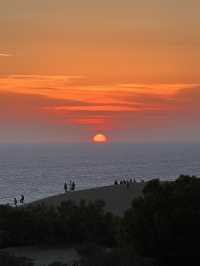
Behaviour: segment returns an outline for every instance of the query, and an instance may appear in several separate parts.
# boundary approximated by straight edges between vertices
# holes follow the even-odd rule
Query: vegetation
[[[161,182],[158,180],[152,180],[146,185],[143,192],[143,196],[133,201],[132,208],[126,212],[123,222],[124,238],[126,245],[132,246],[139,255],[146,257],[153,257],[162,262],[178,260],[186,260],[186,257],[193,257],[198,256],[199,252],[198,242],[200,238],[200,179],[182,175],[174,182]]]
[[[11,246],[38,244],[59,244],[57,243],[68,245],[91,242],[106,246],[111,246],[115,244],[116,240],[116,220],[113,215],[104,211],[104,203],[100,201],[93,203],[89,203],[87,204],[83,201],[78,205],[70,201],[64,202],[57,208],[47,207],[43,205],[35,207],[14,208],[7,206],[0,206],[0,247],[3,248]]]
[[[68,264],[60,262],[54,262],[50,264],[48,265],[50,266],[68,266]]]
[[[104,202],[86,203],[83,201],[78,205],[70,201],[63,203],[57,208],[50,208],[43,205],[35,207],[14,208],[7,206],[0,206],[0,247],[39,244],[64,244],[72,246],[77,244],[90,248],[80,251],[84,254],[83,266],[107,266],[114,265],[118,266],[141,265],[152,265],[155,260],[161,265],[172,265],[172,261],[186,260],[186,257],[197,257],[199,253],[198,244],[200,237],[200,179],[193,177],[181,175],[176,181],[170,182],[162,182],[155,180],[148,182],[143,191],[143,195],[133,201],[132,206],[125,214],[123,218],[114,217],[111,213],[104,212]],[[22,263],[19,265],[32,265]],[[7,265],[6,262],[0,264]]]
[[[26,258],[18,258],[12,255],[4,253],[0,253],[0,265],[5,266],[34,266],[34,265],[31,260],[30,260]]]
[[[135,254],[132,249],[124,248],[114,248],[109,250],[98,247],[91,248],[91,245],[90,248],[86,253],[79,251],[83,258],[82,263],[81,261],[81,266],[133,266],[153,266],[155,262],[153,259],[148,259],[140,257]]]

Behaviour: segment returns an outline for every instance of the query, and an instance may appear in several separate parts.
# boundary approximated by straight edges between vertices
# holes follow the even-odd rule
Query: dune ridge
[[[62,202],[66,201],[71,200],[78,203],[82,200],[85,200],[87,202],[99,200],[103,200],[106,205],[105,207],[106,211],[112,212],[113,214],[118,216],[122,216],[126,210],[130,207],[133,199],[137,197],[142,195],[142,191],[144,187],[145,183],[134,183],[127,187],[127,185],[115,185],[102,187],[98,187],[84,190],[79,190],[72,192],[68,192],[49,197],[39,200],[33,202],[29,204],[34,206],[39,204],[43,204],[46,206],[58,206]]]

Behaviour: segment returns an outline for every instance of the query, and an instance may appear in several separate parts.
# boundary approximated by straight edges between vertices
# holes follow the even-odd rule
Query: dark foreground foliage
[[[115,241],[116,220],[113,215],[104,211],[104,203],[100,201],[93,203],[89,203],[87,204],[83,201],[78,205],[70,201],[62,203],[58,208],[56,208],[41,206],[34,207],[14,208],[7,206],[0,206],[0,248],[12,246],[40,244],[61,244],[70,245],[78,243],[94,242],[100,245],[110,246],[114,245]]]
[[[143,265],[152,265],[151,262],[156,260],[158,266],[165,265],[172,265],[175,261],[177,266],[188,260],[190,263],[194,258],[198,259],[199,253],[200,225],[200,178],[185,176],[180,176],[176,181],[170,182],[162,182],[155,180],[148,182],[143,191],[143,195],[133,201],[132,206],[126,213],[122,219],[104,211],[104,203],[100,201],[93,203],[86,203],[83,201],[78,205],[70,201],[63,203],[57,208],[50,208],[45,206],[14,208],[7,206],[0,206],[0,247],[40,244],[50,244],[54,245],[63,244],[71,246],[74,245],[85,245],[91,243],[104,248],[101,251],[98,247],[91,253],[84,255],[83,266],[106,266],[114,265],[118,266]],[[105,253],[105,247],[112,248],[110,252]],[[143,258],[151,258],[152,260],[147,260]]]
[[[169,263],[176,260],[180,262],[187,260],[191,261],[191,257],[199,256],[200,222],[200,179],[182,175],[174,182],[161,182],[158,180],[152,180],[146,185],[143,192],[143,196],[133,201],[132,208],[126,212],[122,225],[126,244],[132,246],[139,255],[146,257],[153,257],[162,263]]]
[[[9,254],[4,253],[0,253],[0,265],[3,266],[34,266],[34,265],[31,260],[30,260],[26,258],[18,258]]]
[[[54,262],[48,265],[49,266],[70,266],[68,264],[60,262]]]
[[[137,256],[133,251],[133,250],[126,248],[122,249],[122,248],[106,249],[99,247],[92,247],[94,248],[89,247],[88,251],[84,250],[85,251],[81,250],[79,252],[82,256],[83,257],[82,261],[80,265],[83,266],[154,266],[156,261],[152,259],[148,259]]]

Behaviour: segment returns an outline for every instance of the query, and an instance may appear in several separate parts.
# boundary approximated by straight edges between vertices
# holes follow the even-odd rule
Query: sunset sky
[[[200,0],[117,0],[75,0],[71,1],[61,0],[8,0],[0,2],[0,142],[89,142],[95,134],[102,133],[108,136],[110,140],[118,142],[123,141],[138,143],[143,142],[155,142],[200,141],[200,18],[199,14]]]

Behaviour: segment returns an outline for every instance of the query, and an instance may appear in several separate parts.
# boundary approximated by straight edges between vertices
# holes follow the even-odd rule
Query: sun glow
[[[107,137],[103,134],[98,134],[93,137],[93,142],[96,143],[106,143],[108,141]]]

